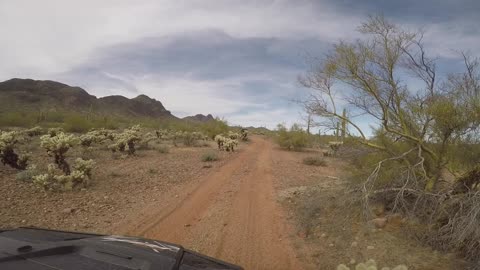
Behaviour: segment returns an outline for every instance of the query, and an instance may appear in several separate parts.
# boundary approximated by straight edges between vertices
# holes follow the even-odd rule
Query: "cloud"
[[[429,50],[449,67],[455,67],[458,60],[455,50],[466,49],[479,56],[480,35],[477,25],[480,4],[474,0],[450,1],[390,1],[278,0],[162,0],[131,1],[127,0],[81,1],[47,0],[41,1],[9,0],[0,2],[0,80],[15,77],[29,77],[37,79],[52,79],[83,87],[97,96],[119,94],[131,97],[144,93],[162,101],[168,109],[180,116],[202,113],[211,113],[225,117],[233,123],[246,125],[255,124],[274,127],[277,122],[292,122],[297,121],[300,108],[290,101],[306,94],[296,83],[296,76],[306,69],[304,62],[306,55],[321,56],[339,39],[354,40],[360,36],[355,30],[368,14],[382,13],[393,21],[414,29],[421,27],[428,31],[425,37]]]

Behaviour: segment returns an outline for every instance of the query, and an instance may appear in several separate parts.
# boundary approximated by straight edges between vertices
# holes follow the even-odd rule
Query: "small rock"
[[[299,231],[301,232],[297,232],[299,233],[297,234],[300,238],[304,239],[308,236],[307,235],[305,231]]]
[[[393,270],[408,270],[408,267],[405,265],[399,265],[395,267],[394,266]]]
[[[357,247],[358,246],[358,242],[355,241],[351,243],[351,247]]]
[[[329,247],[334,247],[335,246],[332,242],[331,244],[330,242]]]
[[[323,238],[325,238],[327,235],[324,233],[322,233],[321,236]]]
[[[350,264],[355,264],[356,262],[356,260],[352,258],[350,261]]]
[[[66,208],[62,210],[62,213],[67,214],[73,213],[74,211],[74,209],[72,208]]]
[[[373,246],[367,246],[367,250],[372,250],[376,248]]]
[[[23,220],[20,222],[25,223],[26,223],[26,220]]]
[[[372,222],[375,226],[377,228],[384,228],[386,226],[387,222],[387,218],[376,218],[372,220]]]
[[[188,227],[192,226],[190,225],[192,224],[186,224],[183,226]]]

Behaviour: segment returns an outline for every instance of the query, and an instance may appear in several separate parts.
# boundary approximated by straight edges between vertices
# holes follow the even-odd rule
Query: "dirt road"
[[[273,182],[272,169],[272,143],[262,138],[254,138],[249,146],[239,153],[235,153],[237,157],[225,165],[216,169],[201,179],[175,195],[176,202],[168,204],[162,204],[162,200],[146,210],[147,214],[140,222],[135,222],[136,226],[128,228],[124,230],[127,234],[140,236],[178,243],[211,256],[226,260],[242,266],[246,269],[302,269],[288,240],[291,230],[285,221],[283,211],[277,203]],[[175,199],[163,198],[164,203]]]

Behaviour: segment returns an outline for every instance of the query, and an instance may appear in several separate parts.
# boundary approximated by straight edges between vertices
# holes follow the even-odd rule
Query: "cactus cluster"
[[[83,135],[79,136],[80,144],[85,147],[89,147],[94,143],[98,144],[102,143],[107,140],[111,140],[113,141],[115,135],[112,131],[104,129],[100,129],[96,130],[92,130]]]
[[[43,174],[36,175],[32,177],[34,183],[41,186],[46,189],[57,190],[72,190],[76,186],[81,184],[83,187],[87,187],[89,182],[92,177],[92,172],[95,162],[92,160],[84,160],[80,158],[77,158],[73,167],[73,171],[68,175],[64,174],[57,174],[56,164],[49,164],[48,167],[47,173]]]
[[[71,134],[66,134],[60,131],[53,134],[55,134],[53,137],[51,132],[49,135],[44,135],[40,137],[40,146],[47,150],[48,155],[53,156],[55,163],[59,169],[63,171],[65,175],[69,175],[71,171],[70,166],[66,160],[66,154],[70,148],[78,144],[78,139],[75,135]]]
[[[114,143],[109,146],[108,148],[113,152],[119,151],[122,152],[126,152],[130,155],[134,154],[136,150],[135,148],[135,144],[139,142],[141,139],[140,131],[141,129],[139,125],[137,125],[126,129],[121,133],[115,135],[113,141]]]
[[[234,149],[237,145],[238,147],[238,141],[235,139],[231,139],[231,137],[226,137],[222,135],[216,135],[214,139],[218,146],[219,151],[220,150],[224,150],[228,152],[234,152]]]
[[[0,160],[4,165],[8,165],[13,168],[21,170],[25,170],[26,168],[29,157],[28,153],[18,154],[15,149],[17,146],[23,139],[20,133],[16,131],[12,131],[8,132],[0,131]]]
[[[357,264],[354,268],[351,268],[345,265],[346,264],[341,264],[337,266],[337,270],[378,270],[408,270],[408,267],[404,265],[399,265],[392,268],[388,267],[386,267],[378,268],[376,261],[371,259],[366,262]]]
[[[25,134],[30,137],[38,136],[43,134],[43,132],[44,132],[42,128],[38,126],[35,126],[35,127],[25,130],[24,133]]]

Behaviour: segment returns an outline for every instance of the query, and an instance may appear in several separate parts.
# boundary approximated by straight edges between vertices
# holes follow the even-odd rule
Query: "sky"
[[[404,0],[400,1],[348,0],[256,0],[170,0],[84,0],[80,1],[60,0],[0,0],[0,81],[15,78],[49,79],[81,87],[96,96],[122,95],[132,98],[142,93],[161,101],[174,115],[182,117],[199,113],[216,115],[238,125],[275,127],[279,123],[290,124],[301,121],[302,109],[295,101],[309,93],[297,83],[297,77],[307,71],[306,58],[323,56],[334,43],[343,40],[351,41],[360,37],[356,29],[369,15],[382,14],[388,19],[410,29],[424,29],[426,44],[430,54],[446,64],[444,70],[448,72],[459,63],[458,50],[468,50],[475,56],[480,56],[480,0]],[[359,119],[361,127],[367,127],[371,124],[368,119]]]

